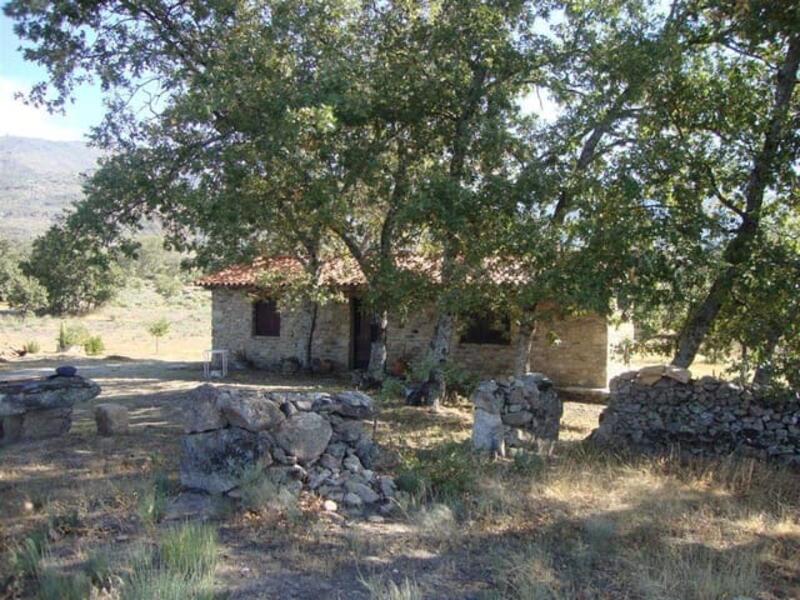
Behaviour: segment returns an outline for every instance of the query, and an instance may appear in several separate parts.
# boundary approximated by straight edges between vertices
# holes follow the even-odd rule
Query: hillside
[[[81,173],[92,172],[101,153],[80,142],[61,142],[39,139],[2,136],[0,140],[0,237],[22,240],[29,240],[45,230],[62,211],[82,196]]]

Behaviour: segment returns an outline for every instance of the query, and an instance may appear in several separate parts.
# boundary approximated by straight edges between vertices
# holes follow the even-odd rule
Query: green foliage
[[[157,293],[167,299],[173,298],[180,294],[184,286],[184,282],[178,277],[171,275],[161,274],[163,275],[157,275],[154,279],[154,283]]]
[[[447,362],[442,369],[448,395],[453,396],[469,397],[469,396],[480,381],[480,376],[475,372],[467,369],[453,362]],[[434,364],[432,357],[428,356],[423,356],[411,364],[409,372],[409,377],[411,381],[426,381]]]
[[[38,580],[37,600],[85,600],[90,597],[92,586],[90,579],[85,573],[67,574],[58,573],[50,569],[46,569],[41,575]]]
[[[21,577],[35,577],[39,575],[42,570],[42,561],[48,552],[47,543],[44,533],[42,533],[25,538],[12,552],[10,560],[12,570]]]
[[[114,259],[108,252],[100,250],[91,240],[81,237],[78,233],[63,226],[52,226],[49,231],[34,241],[31,255],[23,265],[24,272],[38,281],[47,290],[48,312],[55,314],[82,314],[109,301],[121,286],[123,281],[122,273]]]
[[[88,336],[83,343],[83,347],[85,352],[88,356],[97,356],[103,354],[105,351],[105,344],[100,336]]]
[[[49,306],[49,298],[47,289],[35,278],[24,275],[20,273],[13,280],[9,281],[7,289],[5,293],[5,298],[11,307],[18,309],[25,313],[41,314],[46,311]]]
[[[215,530],[209,524],[189,524],[170,529],[163,534],[157,549],[142,546],[130,556],[130,572],[126,578],[125,585],[122,591],[122,600],[148,600],[155,597],[164,600],[181,600],[185,598],[204,599],[211,600],[214,570],[218,559],[218,551]]]
[[[448,442],[434,448],[418,451],[414,457],[408,461],[405,468],[400,472],[396,482],[398,489],[412,493],[443,501],[463,500],[474,491],[479,480],[482,458],[477,456],[471,451],[470,442]]]
[[[73,347],[82,346],[86,343],[90,336],[88,330],[83,324],[77,323],[67,325],[65,322],[62,322],[59,329],[59,333],[57,339],[57,350],[61,352],[65,351]]]
[[[159,340],[168,334],[172,325],[169,320],[163,317],[147,325],[147,332],[154,337],[156,344],[155,348],[157,354],[159,349]]]
[[[168,480],[160,475],[156,475],[153,479],[146,484],[139,492],[137,496],[137,512],[142,522],[148,526],[152,526],[160,522],[164,516],[169,499],[170,486]]]

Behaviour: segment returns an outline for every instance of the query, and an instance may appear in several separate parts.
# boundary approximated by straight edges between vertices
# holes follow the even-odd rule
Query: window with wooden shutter
[[[467,317],[461,338],[461,343],[476,344],[487,344],[508,345],[511,343],[510,324],[510,320],[507,315],[503,316],[494,314],[487,312],[473,314]]]
[[[261,337],[280,337],[280,314],[277,309],[277,303],[273,300],[264,300],[253,303],[253,335]]]

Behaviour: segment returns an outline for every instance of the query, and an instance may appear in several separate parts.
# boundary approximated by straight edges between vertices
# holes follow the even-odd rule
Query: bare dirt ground
[[[434,414],[383,399],[375,435],[396,459],[389,468],[420,484],[404,496],[396,515],[382,520],[325,514],[314,497],[303,497],[300,511],[248,512],[220,501],[213,503],[213,522],[218,532],[220,559],[214,576],[214,598],[408,599],[579,598],[771,599],[800,597],[800,480],[796,473],[749,462],[681,464],[667,460],[619,458],[589,451],[579,443],[595,426],[601,406],[567,403],[559,444],[550,458],[531,456],[496,462],[473,456],[463,442],[469,437],[471,414],[466,402]],[[177,478],[183,411],[190,410],[185,393],[203,381],[199,363],[156,360],[96,360],[72,357],[70,362],[102,386],[102,396],[76,408],[72,431],[64,437],[0,448],[0,547],[8,554],[35,530],[47,530],[49,561],[68,574],[101,553],[115,569],[122,570],[131,547],[153,539],[170,523],[147,521],[141,504],[156,477],[167,479],[171,497],[180,492]],[[268,386],[275,389],[336,389],[348,386],[346,380],[289,379],[252,372],[234,372],[225,384]],[[92,407],[102,401],[120,402],[131,410],[131,432],[125,436],[101,438],[95,434]],[[59,361],[48,357],[0,364],[0,379],[48,373]],[[34,583],[17,578],[4,562],[0,568],[0,598],[28,597],[37,593]]]

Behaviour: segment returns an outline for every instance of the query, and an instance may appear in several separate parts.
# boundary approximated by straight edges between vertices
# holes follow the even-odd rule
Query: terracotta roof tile
[[[300,274],[304,267],[298,259],[289,256],[260,257],[252,263],[235,265],[196,280],[197,285],[208,288],[222,287],[227,288],[250,288],[259,286],[259,279],[270,271],[284,275]],[[366,280],[356,261],[350,257],[337,257],[323,262],[321,277],[322,282],[335,287],[356,287],[366,285]],[[482,276],[488,276],[495,284],[521,284],[529,278],[520,264],[514,261],[496,259],[488,262],[483,270]],[[399,268],[425,274],[437,281],[441,275],[441,260],[437,258],[430,258],[419,255],[406,255],[397,259]]]

